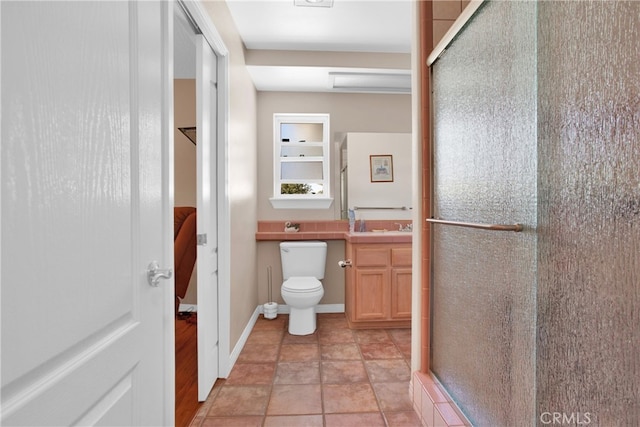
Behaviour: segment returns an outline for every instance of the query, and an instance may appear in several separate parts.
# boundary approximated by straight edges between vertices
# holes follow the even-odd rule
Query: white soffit
[[[298,67],[246,66],[258,91],[324,92],[375,93],[400,94],[410,94],[411,75],[409,70],[393,69],[386,70],[358,68]]]
[[[295,7],[295,0],[225,0],[248,53],[264,52],[259,55],[261,63],[247,64],[247,68],[258,91],[356,92],[361,93],[409,93],[405,83],[410,80],[409,64],[405,70],[395,59],[383,58],[379,61],[371,59],[371,55],[379,54],[410,55],[412,32],[412,0],[333,0],[333,7]],[[319,54],[315,59],[302,61],[282,53],[296,51]],[[272,60],[268,59],[270,51],[274,55]]]

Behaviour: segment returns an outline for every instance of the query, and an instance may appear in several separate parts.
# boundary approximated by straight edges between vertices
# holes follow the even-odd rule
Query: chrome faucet
[[[404,226],[400,223],[393,223],[397,225],[398,225],[398,231],[403,232],[411,232],[412,230],[412,223],[407,224]]]

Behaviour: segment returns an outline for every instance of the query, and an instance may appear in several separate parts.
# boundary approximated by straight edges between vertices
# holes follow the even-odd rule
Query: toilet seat
[[[317,278],[313,277],[293,277],[284,281],[281,289],[294,293],[304,293],[315,292],[323,288],[322,284]]]

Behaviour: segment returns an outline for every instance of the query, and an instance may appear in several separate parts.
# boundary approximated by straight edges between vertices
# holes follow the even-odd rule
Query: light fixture
[[[330,88],[340,91],[365,92],[396,93],[411,93],[411,76],[410,72],[403,73],[399,72],[329,72],[329,82]]]
[[[304,7],[324,7],[329,8],[333,6],[333,0],[294,0],[294,4],[295,6]]]

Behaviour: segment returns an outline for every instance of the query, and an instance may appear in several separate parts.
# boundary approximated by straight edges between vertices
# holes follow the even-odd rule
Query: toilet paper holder
[[[352,267],[352,260],[350,259],[346,259],[348,260],[342,260],[338,261],[338,263],[339,267],[343,268],[348,267]]]

